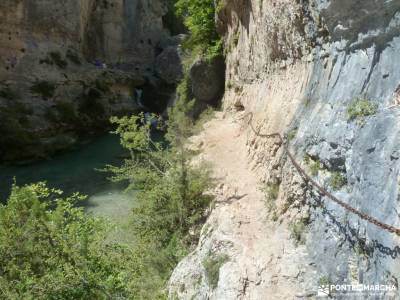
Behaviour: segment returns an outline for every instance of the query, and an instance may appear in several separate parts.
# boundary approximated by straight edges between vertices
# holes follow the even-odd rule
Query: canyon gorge
[[[171,3],[165,0],[68,0],[55,2],[47,0],[2,0],[0,7],[0,162],[22,163],[51,157],[74,147],[89,137],[101,135],[110,130],[109,118],[140,112],[151,112],[168,119],[168,108],[175,106],[180,82],[186,77],[189,93],[196,103],[196,117],[208,105],[217,110],[186,145],[195,153],[192,164],[209,163],[214,186],[207,192],[215,197],[215,203],[211,205],[197,245],[174,269],[165,289],[169,299],[250,299],[317,299],[320,286],[353,284],[384,285],[396,288],[376,295],[332,292],[333,299],[400,299],[400,235],[361,217],[332,200],[331,194],[356,210],[394,228],[400,228],[400,128],[396,125],[400,118],[400,0],[215,0],[215,26],[223,47],[223,55],[210,60],[195,52],[188,65],[184,47],[188,32],[171,21]],[[327,192],[323,193],[299,172],[299,168]]]

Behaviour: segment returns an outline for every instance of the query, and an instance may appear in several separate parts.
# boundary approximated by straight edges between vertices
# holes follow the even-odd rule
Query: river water
[[[119,165],[123,161],[124,150],[119,143],[119,140],[117,136],[109,134],[99,138],[92,142],[79,146],[76,150],[63,154],[57,156],[50,160],[42,161],[27,165],[7,167],[0,167],[0,202],[5,202],[8,197],[14,177],[18,185],[22,185],[42,181],[46,181],[50,187],[54,187],[63,190],[65,195],[69,195],[75,192],[79,192],[88,196],[88,200],[83,203],[88,213],[92,213],[98,216],[104,217],[121,225],[125,224],[128,217],[133,206],[134,195],[123,193],[124,185],[110,182],[107,178],[109,174],[95,170],[102,169],[107,164]]]

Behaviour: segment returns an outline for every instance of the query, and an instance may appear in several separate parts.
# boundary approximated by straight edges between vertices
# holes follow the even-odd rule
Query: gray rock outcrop
[[[215,105],[219,101],[223,94],[224,90],[225,80],[224,82],[225,75],[224,77],[225,66],[223,58],[219,57],[210,61],[208,61],[202,58],[195,60],[195,61],[190,68],[189,74],[190,74],[191,87],[191,91],[193,95],[198,101],[211,105]]]
[[[398,152],[400,145],[399,119],[400,51],[400,2],[396,0],[383,1],[329,0],[299,1],[290,0],[276,1],[244,1],[226,0],[218,16],[218,31],[223,34],[227,53],[226,88],[223,104],[225,112],[235,113],[238,102],[244,113],[252,111],[254,127],[262,133],[279,132],[290,136],[289,147],[307,173],[333,194],[360,211],[392,226],[400,228],[399,205],[399,184],[400,164]],[[294,228],[293,235],[305,240],[292,255],[296,257],[294,265],[287,266],[283,262],[277,263],[278,269],[294,268],[299,271],[295,279],[289,279],[292,286],[304,291],[297,296],[300,300],[317,294],[318,284],[383,284],[398,286],[400,270],[400,241],[398,236],[360,218],[321,195],[304,183],[283,151],[274,150],[274,140],[258,137],[247,126],[249,159],[254,167],[264,170],[260,180],[267,185],[279,184],[279,191],[271,216],[277,229]],[[202,247],[208,243],[207,237],[203,235],[197,250],[180,264],[172,277],[170,295],[178,295],[178,299],[190,299],[184,295],[196,295],[196,299],[266,299],[250,297],[243,282],[232,281],[228,287],[226,279],[214,287],[202,285],[185,286],[186,291],[181,293],[175,284],[199,272],[191,267],[191,262],[204,260]],[[260,283],[267,294],[279,287],[278,273],[265,262],[259,269],[271,273],[272,280]],[[370,293],[353,295],[334,295],[340,299],[375,299]],[[393,293],[381,292],[376,299],[398,299],[400,295],[398,290]],[[223,266],[223,274],[236,274],[238,269],[229,269],[230,263]],[[241,292],[233,296],[220,294],[223,289],[233,289]],[[241,269],[240,277],[245,278],[250,265]],[[312,270],[303,273],[301,265],[311,266]],[[214,216],[222,213],[217,207]],[[206,291],[208,296],[202,296],[201,291]]]
[[[176,84],[182,79],[183,75],[181,60],[181,51],[178,45],[172,45],[166,47],[162,52],[162,53],[158,55],[155,62],[156,67],[156,72],[157,76],[169,84]]]

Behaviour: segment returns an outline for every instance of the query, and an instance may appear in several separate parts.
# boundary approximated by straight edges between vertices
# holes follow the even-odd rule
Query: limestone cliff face
[[[224,38],[227,55],[226,91],[223,103],[225,113],[240,116],[249,111],[254,114],[253,125],[263,133],[279,132],[289,136],[289,147],[305,170],[323,186],[345,202],[365,213],[390,225],[400,228],[399,201],[399,155],[400,139],[398,105],[400,82],[400,2],[396,0],[381,1],[365,0],[313,0],[309,1],[277,0],[251,1],[227,0],[218,16],[218,29]],[[196,269],[203,268],[201,263],[217,243],[224,245],[220,238],[204,234],[196,251],[179,265],[171,279],[171,295],[183,299],[283,299],[302,298],[315,295],[319,283],[340,283],[391,284],[398,286],[400,270],[399,237],[363,220],[340,207],[305,184],[282,149],[277,147],[274,140],[262,139],[248,129],[247,148],[250,163],[259,173],[265,185],[279,187],[277,199],[273,201],[267,228],[274,228],[275,233],[292,227],[292,234],[305,241],[289,254],[293,258],[288,266],[285,251],[256,267],[261,272],[270,272],[270,277],[256,276],[250,280],[221,280],[215,288],[206,283],[181,286]],[[361,102],[373,111],[371,115],[350,119],[351,108],[357,108]],[[287,282],[293,290],[302,291],[288,296],[276,291]],[[254,270],[255,266],[250,264],[242,268],[240,278],[248,278],[248,270]],[[233,264],[225,264],[223,274],[238,273]],[[222,214],[221,207],[213,211],[211,220]],[[265,290],[265,294],[251,294],[252,290]],[[298,270],[285,277],[285,269]],[[222,252],[229,253],[230,248],[222,246]],[[232,294],[222,292],[234,289],[238,293]],[[232,260],[243,259],[240,255],[235,254]],[[293,224],[300,226],[302,230],[293,230]],[[216,232],[222,225],[214,224]]]
[[[36,158],[64,148],[74,143],[79,135],[104,128],[109,115],[124,113],[138,108],[135,98],[139,95],[135,88],[145,89],[151,83],[149,90],[156,88],[163,93],[161,97],[168,98],[168,91],[172,89],[177,78],[168,78],[168,82],[158,75],[163,72],[156,65],[157,57],[162,54],[169,37],[168,31],[164,28],[162,18],[168,12],[163,0],[134,0],[130,1],[116,0],[68,0],[64,1],[28,0],[9,1],[0,2],[0,116],[2,120],[0,131],[3,137],[0,143],[0,160],[7,160],[17,158]],[[150,102],[160,95],[143,93],[143,97]],[[175,68],[176,72],[170,76],[179,76],[179,59]]]
[[[64,52],[69,48],[83,54],[88,61],[100,60],[109,63],[127,63],[136,64],[135,67],[143,66],[152,67],[156,54],[157,46],[167,35],[162,22],[162,18],[167,12],[167,8],[161,0],[139,0],[125,1],[119,0],[109,1],[85,0],[81,1],[71,0],[59,2],[53,2],[44,0],[26,1],[3,1],[0,5],[0,14],[2,18],[0,25],[2,77],[12,75],[16,67],[32,56],[56,50]],[[9,73],[4,72],[5,68]]]

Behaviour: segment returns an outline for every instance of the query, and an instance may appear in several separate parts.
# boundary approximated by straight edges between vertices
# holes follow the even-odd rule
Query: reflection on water
[[[4,202],[8,197],[13,179],[15,176],[18,185],[22,185],[34,182],[43,181],[47,181],[49,186],[58,188],[64,191],[66,195],[77,192],[91,196],[111,190],[122,190],[121,186],[107,181],[107,174],[95,170],[103,168],[107,164],[120,164],[124,151],[120,145],[118,137],[110,134],[102,137],[91,143],[83,145],[76,150],[65,154],[60,155],[50,160],[38,162],[29,165],[8,167],[0,167],[0,201]]]

